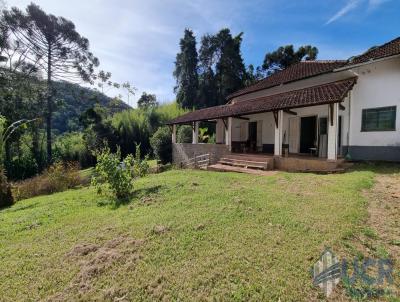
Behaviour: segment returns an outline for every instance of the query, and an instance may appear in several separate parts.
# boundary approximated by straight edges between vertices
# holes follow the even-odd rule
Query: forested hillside
[[[130,108],[127,104],[116,98],[111,98],[96,90],[67,82],[55,82],[54,86],[56,93],[56,105],[54,115],[53,125],[55,132],[62,133],[69,131],[73,131],[82,130],[82,126],[79,122],[79,117],[87,110],[94,107],[97,104],[105,108],[107,116]]]

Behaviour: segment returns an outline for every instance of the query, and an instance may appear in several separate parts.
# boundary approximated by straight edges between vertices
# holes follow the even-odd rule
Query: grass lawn
[[[129,203],[114,207],[94,193],[94,189],[86,188],[21,201],[12,207],[0,211],[0,301],[74,300],[145,301],[164,300],[224,300],[247,301],[304,301],[315,300],[322,297],[319,291],[313,287],[310,269],[326,246],[330,246],[339,255],[347,255],[353,251],[345,240],[363,231],[363,223],[368,215],[365,196],[362,191],[371,188],[376,173],[368,169],[359,169],[348,173],[328,175],[281,173],[267,177],[228,173],[174,170],[140,179],[136,184],[136,195]]]

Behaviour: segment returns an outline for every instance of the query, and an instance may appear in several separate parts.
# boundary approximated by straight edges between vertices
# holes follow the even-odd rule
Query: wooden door
[[[289,145],[289,152],[292,153],[298,153],[299,151],[300,132],[299,131],[300,126],[299,119],[298,117],[294,117],[289,119],[289,141],[288,139]]]

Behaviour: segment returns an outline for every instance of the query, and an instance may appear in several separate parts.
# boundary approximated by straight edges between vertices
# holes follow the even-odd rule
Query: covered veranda
[[[341,156],[344,137],[344,129],[349,122],[346,118],[346,107],[350,101],[349,93],[356,82],[356,77],[323,84],[242,101],[233,102],[229,104],[197,110],[186,114],[167,123],[172,126],[172,139],[174,152],[180,152],[179,149],[189,149],[191,154],[199,154],[203,152],[213,153],[215,161],[227,154],[263,155],[275,158],[275,166],[282,166],[282,158],[290,158],[295,162],[311,160],[321,162],[336,162]],[[204,121],[216,123],[216,143],[219,147],[207,146],[199,143],[199,124]],[[177,125],[190,124],[192,128],[192,143],[190,147],[177,143],[176,136]],[[183,157],[175,156],[176,161]]]

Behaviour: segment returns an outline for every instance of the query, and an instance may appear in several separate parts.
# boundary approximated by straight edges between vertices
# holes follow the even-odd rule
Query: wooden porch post
[[[176,124],[173,124],[172,127],[172,143],[176,143]]]
[[[199,121],[198,123],[197,121],[193,123],[193,127],[192,130],[193,128],[192,137],[192,144],[196,144],[198,143],[199,127]]]
[[[232,117],[229,117],[227,121],[227,123],[225,131],[225,143],[228,147],[229,151],[232,151],[232,143],[231,145],[232,137]]]
[[[327,159],[330,160],[337,160],[338,135],[338,117],[339,103],[328,104],[329,119],[328,117],[328,142]]]
[[[282,156],[282,150],[283,130],[283,110],[280,110],[276,112],[273,112],[275,121],[275,132],[274,151],[274,155],[277,156]]]

